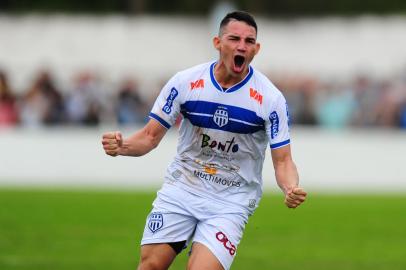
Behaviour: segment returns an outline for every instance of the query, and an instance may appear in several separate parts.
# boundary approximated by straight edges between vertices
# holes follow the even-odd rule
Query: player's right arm
[[[103,135],[102,142],[105,153],[111,156],[116,156],[120,155],[125,156],[141,156],[146,154],[156,147],[162,139],[166,132],[175,122],[180,111],[181,88],[179,82],[179,75],[177,74],[168,81],[159,94],[149,115],[150,119],[148,123],[140,130],[135,133],[131,136],[125,139],[122,138],[122,134],[118,131],[114,132],[108,132]]]
[[[116,156],[120,155],[125,156],[141,156],[146,154],[158,146],[159,143],[162,139],[166,133],[167,129],[161,125],[158,121],[154,119],[150,119],[148,123],[140,130],[135,133],[131,136],[125,139],[123,139],[121,132],[117,131],[104,133],[102,137],[102,142],[103,148],[106,154],[112,156]]]

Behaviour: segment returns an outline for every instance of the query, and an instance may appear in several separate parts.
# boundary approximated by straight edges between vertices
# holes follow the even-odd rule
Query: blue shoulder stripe
[[[189,120],[193,125],[201,127],[214,129],[227,131],[235,133],[247,134],[256,132],[260,130],[264,130],[265,124],[264,126],[265,121],[254,112],[246,109],[234,106],[205,101],[188,101],[181,105],[181,112],[185,118]]]

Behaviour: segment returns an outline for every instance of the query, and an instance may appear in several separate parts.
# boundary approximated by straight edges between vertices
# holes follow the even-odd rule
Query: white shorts
[[[242,237],[244,228],[248,217],[240,213],[224,213],[224,206],[218,203],[178,188],[177,195],[168,197],[167,194],[158,193],[158,196],[153,204],[154,206],[147,219],[142,240],[141,245],[157,243],[166,243],[186,241],[186,245],[190,242],[198,242],[206,246],[217,258],[225,269],[229,269],[236,254],[237,247]]]

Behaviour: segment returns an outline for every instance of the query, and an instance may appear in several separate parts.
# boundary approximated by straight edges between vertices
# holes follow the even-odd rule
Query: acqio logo
[[[176,88],[172,88],[169,95],[168,96],[166,100],[166,102],[162,109],[162,111],[166,113],[166,114],[170,114],[172,110],[173,102],[178,95],[178,90],[177,92]]]

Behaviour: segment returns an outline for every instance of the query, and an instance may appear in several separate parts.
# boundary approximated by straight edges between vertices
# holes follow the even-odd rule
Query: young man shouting
[[[213,38],[214,47],[219,51],[219,60],[196,66],[180,72],[173,76],[163,88],[150,113],[150,121],[140,130],[124,140],[120,132],[108,132],[103,135],[102,144],[107,155],[141,156],[156,148],[166,132],[175,122],[180,112],[183,117],[180,127],[177,154],[167,170],[164,183],[153,204],[153,208],[147,219],[141,246],[141,257],[138,270],[168,269],[177,254],[191,242],[192,247],[187,269],[196,270],[208,269],[213,270],[229,269],[236,254],[244,229],[249,217],[257,207],[262,195],[262,170],[266,149],[270,145],[277,183],[285,194],[285,204],[290,208],[296,208],[305,201],[307,193],[298,186],[299,179],[297,170],[291,155],[287,105],[285,99],[279,90],[261,73],[249,65],[260,49],[260,45],[257,41],[257,24],[249,13],[237,11],[226,15],[220,25],[219,35]]]

